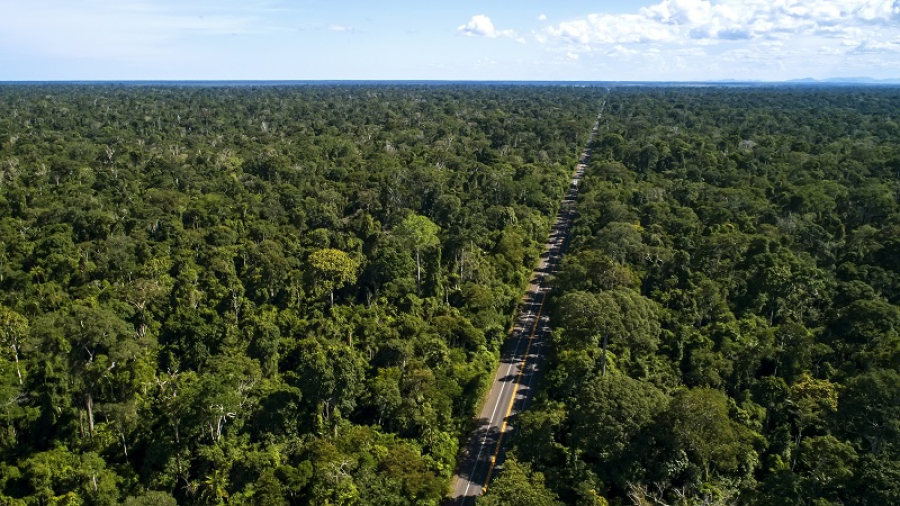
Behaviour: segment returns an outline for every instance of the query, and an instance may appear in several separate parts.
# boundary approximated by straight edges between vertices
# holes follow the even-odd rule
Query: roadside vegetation
[[[459,446],[496,365],[498,350],[590,128],[602,90],[590,88],[466,85],[200,86],[62,85],[0,86],[0,503],[10,505],[323,504],[438,504],[448,488]]]
[[[663,505],[877,505],[900,504],[900,193],[900,90],[893,88],[620,88],[612,90],[579,197],[571,246],[556,277],[553,319],[555,356],[534,408],[518,417],[513,463],[478,504]]]

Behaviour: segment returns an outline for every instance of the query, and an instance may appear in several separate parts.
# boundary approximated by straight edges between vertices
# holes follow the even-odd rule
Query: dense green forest
[[[514,458],[478,504],[487,505],[900,505],[900,142],[900,88],[699,88],[618,88],[611,91],[578,203],[570,248],[555,279],[553,316],[555,355],[535,407],[519,417]]]
[[[597,88],[465,85],[144,86],[140,85],[0,85],[0,503],[8,505],[348,504],[437,504],[446,492],[461,440],[496,365],[499,348],[605,91]],[[872,247],[854,265],[870,277],[880,250]],[[880,221],[871,223],[866,245],[884,241]],[[661,365],[650,374],[675,384],[675,374]],[[818,424],[804,432],[822,443]],[[871,310],[893,307],[876,297]],[[624,370],[628,363],[615,359],[610,369]],[[865,218],[884,220],[873,207]],[[596,226],[585,214],[581,227]]]

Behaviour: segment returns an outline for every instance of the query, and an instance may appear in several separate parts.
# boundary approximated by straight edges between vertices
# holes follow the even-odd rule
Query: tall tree
[[[0,344],[7,349],[14,360],[17,378],[20,385],[23,383],[23,376],[20,364],[20,354],[27,335],[28,327],[28,321],[24,316],[0,304]]]
[[[315,283],[321,291],[328,294],[330,306],[334,306],[334,291],[349,283],[354,283],[357,278],[359,263],[346,252],[331,248],[315,250],[309,257],[309,262],[313,272]]]
[[[438,235],[441,229],[429,219],[427,217],[415,214],[409,214],[394,230],[394,234],[401,238],[408,248],[415,250],[416,266],[416,274],[417,284],[421,290],[422,268],[421,253],[437,246],[441,243]]]
[[[502,473],[490,486],[484,496],[478,498],[476,502],[477,506],[561,506],[562,504],[553,492],[546,488],[543,473],[534,472],[528,464],[520,464],[512,455],[504,461]]]

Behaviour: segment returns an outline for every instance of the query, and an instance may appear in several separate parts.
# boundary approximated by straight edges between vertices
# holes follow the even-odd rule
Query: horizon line
[[[592,84],[747,84],[762,85],[785,84],[858,84],[881,85],[900,84],[900,78],[839,77],[821,79],[811,78],[800,78],[783,80],[723,79],[693,80],[539,80],[517,79],[315,79],[44,79],[0,80],[0,85],[19,84],[132,84],[155,83],[271,83],[485,83],[507,83]]]

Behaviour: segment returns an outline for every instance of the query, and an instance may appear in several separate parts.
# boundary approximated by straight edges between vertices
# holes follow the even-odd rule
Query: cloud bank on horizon
[[[593,13],[532,31],[531,37],[550,51],[563,55],[569,62],[591,55],[627,62],[651,64],[655,62],[669,68],[687,68],[703,60],[714,62],[712,68],[733,65],[731,70],[742,70],[745,77],[753,76],[754,69],[778,67],[783,69],[792,62],[806,61],[841,67],[851,72],[872,69],[883,76],[885,71],[900,78],[900,0],[663,0],[627,13]],[[491,19],[482,14],[471,19],[493,27]],[[491,36],[467,29],[464,34]],[[600,67],[609,68],[609,62],[599,62]],[[851,60],[864,55],[869,58]],[[548,19],[541,13],[539,20]]]
[[[554,38],[580,44],[673,43],[749,40],[787,40],[798,37],[819,36],[861,43],[862,38],[876,36],[881,29],[897,28],[900,18],[900,0],[782,0],[778,1],[752,0],[664,0],[657,4],[639,9],[636,14],[613,15],[605,14],[590,14],[586,18],[557,24],[535,35],[540,41]],[[895,37],[889,44],[897,45],[899,40]]]

